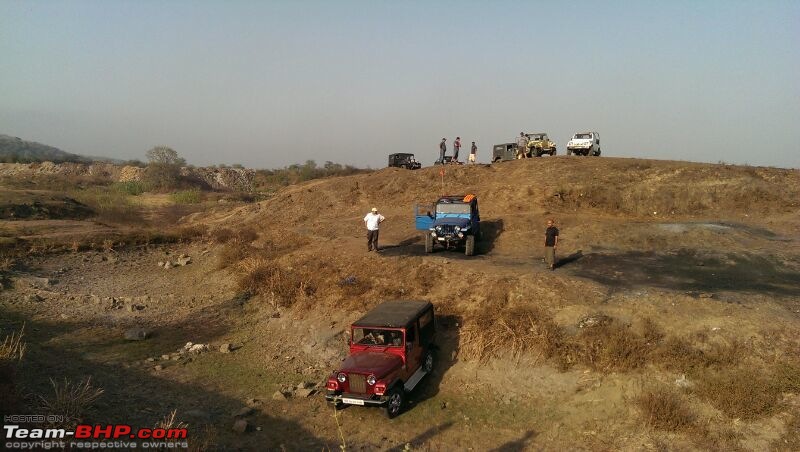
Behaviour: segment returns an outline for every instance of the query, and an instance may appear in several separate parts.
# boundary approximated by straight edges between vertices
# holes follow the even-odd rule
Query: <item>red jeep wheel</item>
[[[387,396],[387,403],[385,409],[385,414],[387,418],[391,419],[399,415],[402,410],[404,402],[405,396],[402,387],[402,385],[398,384],[394,388],[390,390]]]

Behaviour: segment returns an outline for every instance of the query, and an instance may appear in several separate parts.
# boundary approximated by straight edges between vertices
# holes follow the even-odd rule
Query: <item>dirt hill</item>
[[[200,241],[143,247],[30,255],[11,275],[12,288],[0,293],[4,332],[26,322],[30,352],[18,379],[30,393],[46,392],[49,376],[59,372],[76,379],[90,375],[107,393],[88,413],[91,419],[151,425],[175,408],[194,434],[219,448],[310,450],[341,445],[368,450],[535,450],[790,449],[799,444],[800,407],[800,174],[795,170],[628,159],[555,157],[467,167],[447,166],[443,185],[439,167],[412,171],[391,169],[292,185],[263,202],[217,206],[181,219],[180,225],[206,231]],[[305,383],[320,384],[344,356],[347,325],[382,300],[401,298],[432,300],[440,318],[436,370],[412,396],[408,411],[393,421],[384,420],[376,410],[352,406],[335,415],[318,393],[304,398]],[[454,250],[426,254],[413,220],[414,203],[434,201],[439,194],[477,194],[485,236],[474,258]],[[552,216],[561,230],[558,268],[552,273],[541,264],[544,221]],[[381,228],[381,253],[367,253],[362,217],[374,205],[388,218]],[[249,431],[243,434],[232,432],[233,414],[248,406]],[[147,328],[153,335],[145,341],[123,342],[123,332],[132,327]],[[175,352],[189,342],[212,345],[211,351],[193,354]],[[191,263],[166,269],[157,262],[177,262],[189,254]]]

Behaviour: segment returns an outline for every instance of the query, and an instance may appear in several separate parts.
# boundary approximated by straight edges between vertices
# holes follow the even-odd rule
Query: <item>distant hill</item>
[[[69,153],[55,147],[31,141],[27,141],[20,138],[2,134],[0,134],[0,162],[9,163],[29,163],[47,161],[58,163],[64,162],[89,163],[97,161],[110,162],[116,162],[111,159],[89,157]]]

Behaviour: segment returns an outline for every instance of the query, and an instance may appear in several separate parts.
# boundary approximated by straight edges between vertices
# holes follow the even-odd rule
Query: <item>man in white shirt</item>
[[[368,252],[373,251],[378,251],[378,246],[379,224],[385,220],[385,217],[379,214],[377,208],[373,207],[370,212],[364,218],[364,222],[367,229],[368,248]]]

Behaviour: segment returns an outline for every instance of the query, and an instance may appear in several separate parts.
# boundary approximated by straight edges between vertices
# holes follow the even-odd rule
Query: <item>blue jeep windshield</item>
[[[436,206],[436,214],[470,214],[470,204],[464,203],[438,203]]]

